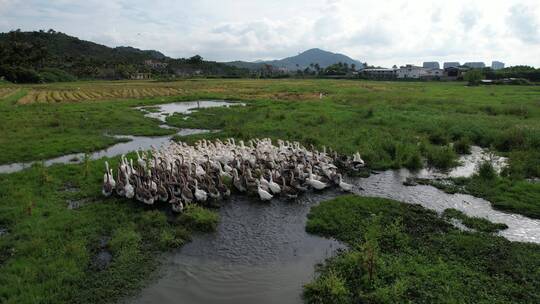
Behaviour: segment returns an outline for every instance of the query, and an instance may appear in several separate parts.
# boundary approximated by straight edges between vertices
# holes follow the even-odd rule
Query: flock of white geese
[[[104,175],[102,193],[106,196],[116,195],[139,201],[149,205],[159,202],[169,203],[173,211],[180,212],[188,205],[193,203],[204,204],[212,200],[225,199],[231,195],[231,190],[257,196],[264,201],[270,200],[277,195],[289,199],[294,199],[301,193],[310,189],[319,190],[334,186],[338,187],[345,191],[352,191],[353,186],[343,181],[340,169],[358,170],[365,165],[358,152],[351,157],[341,157],[335,152],[318,151],[314,149],[307,149],[298,143],[279,140],[275,146],[269,138],[235,142],[234,139],[210,141],[202,139],[193,146],[183,142],[173,143],[158,149],[154,147],[148,152],[137,151],[137,160],[127,159],[123,154],[115,174],[106,161],[106,171]]]

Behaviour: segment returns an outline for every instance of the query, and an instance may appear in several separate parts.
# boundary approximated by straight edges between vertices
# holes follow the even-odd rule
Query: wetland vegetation
[[[348,244],[350,248],[318,267],[320,275],[311,283],[305,286],[304,297],[308,303],[515,303],[536,303],[540,300],[538,260],[540,256],[538,245],[510,242],[500,237],[483,234],[460,231],[445,221],[436,213],[417,206],[384,199],[353,196],[344,196],[333,200],[324,202],[313,208],[308,216],[307,228],[309,232],[336,238]],[[456,213],[450,211],[445,214]]]
[[[216,133],[201,134],[180,138],[192,142],[201,138],[238,138],[268,137],[300,141],[304,145],[325,146],[347,154],[359,151],[371,170],[407,168],[414,170],[429,166],[446,169],[456,166],[459,154],[468,152],[470,145],[478,145],[508,158],[508,167],[499,174],[453,179],[458,188],[489,200],[495,208],[540,219],[540,184],[526,180],[540,177],[540,86],[490,86],[468,87],[463,83],[420,83],[319,80],[221,80],[216,79],[167,82],[142,81],[124,82],[80,82],[44,85],[16,85],[0,82],[0,164],[45,159],[75,152],[89,152],[111,145],[119,140],[108,135],[173,135],[174,130],[160,128],[160,120],[147,118],[137,107],[177,101],[216,99],[242,101],[246,107],[211,108],[193,112],[188,116],[177,114],[167,117],[167,124],[183,128],[218,129]],[[0,235],[0,301],[8,303],[93,303],[114,302],[141,286],[159,263],[160,252],[180,246],[189,240],[193,229],[211,231],[216,228],[217,215],[208,209],[192,208],[176,218],[164,210],[146,207],[121,199],[104,200],[100,194],[104,160],[89,160],[77,165],[34,166],[21,172],[0,175],[0,229],[7,232]],[[314,207],[307,226],[308,231],[338,238],[351,248],[326,263],[313,283],[306,286],[305,297],[308,302],[323,303],[329,296],[348,302],[362,300],[372,302],[538,302],[540,274],[537,270],[540,251],[537,245],[509,241],[489,233],[463,232],[456,229],[435,213],[419,207],[386,200],[349,196]],[[491,224],[449,210],[446,214],[479,231],[495,232]],[[119,159],[106,159],[114,166]],[[66,208],[74,202],[78,209]]]

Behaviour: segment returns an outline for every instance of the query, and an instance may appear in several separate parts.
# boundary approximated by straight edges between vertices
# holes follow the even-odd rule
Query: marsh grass
[[[493,223],[486,219],[477,217],[470,217],[458,210],[451,208],[444,210],[442,216],[447,219],[456,219],[460,221],[463,225],[467,227],[475,230],[479,232],[494,233],[508,228],[507,224],[499,223]]]
[[[0,303],[111,303],[141,287],[158,264],[160,252],[181,246],[190,239],[191,231],[211,231],[215,226],[215,213],[199,208],[190,213],[192,220],[188,221],[168,215],[169,206],[146,207],[128,200],[113,198],[104,199],[101,195],[101,188],[104,159],[75,165],[60,165],[46,167],[39,163],[22,172],[0,176],[0,226],[7,228],[9,233],[0,237]],[[110,240],[104,246],[112,255],[112,261],[103,271],[92,267],[93,260],[101,247],[100,243],[103,238]],[[90,203],[75,209],[68,209],[68,201],[84,200]],[[119,159],[108,159],[112,166],[116,165]]]
[[[533,303],[539,302],[538,284],[540,273],[534,270],[540,267],[540,249],[538,245],[515,242],[511,242],[503,238],[484,233],[463,232],[453,227],[437,214],[418,205],[410,205],[387,199],[352,196],[344,196],[323,203],[311,209],[306,226],[308,232],[335,238],[346,243],[349,249],[329,259],[317,269],[318,276],[304,287],[304,298],[307,303],[336,303],[333,298],[339,299],[339,303]],[[370,259],[365,246],[376,247],[378,252],[373,264],[365,263]],[[476,227],[480,226],[477,220],[473,220]]]
[[[224,132],[203,136],[248,138],[266,136],[300,141],[308,145],[331,147],[343,153],[359,151],[374,169],[407,167],[418,168],[418,152],[422,142],[431,153],[423,156],[432,160],[430,165],[445,167],[455,165],[450,152],[430,147],[446,146],[453,140],[458,153],[466,152],[466,141],[484,147],[494,146],[497,150],[518,156],[518,161],[511,162],[511,175],[536,176],[539,170],[531,170],[522,163],[532,164],[540,147],[540,118],[540,110],[534,97],[540,90],[533,86],[464,87],[462,83],[416,83],[316,80],[188,80],[163,83],[149,82],[82,82],[27,86],[12,86],[17,92],[0,103],[2,135],[0,141],[6,149],[0,156],[0,163],[45,158],[73,152],[87,152],[108,146],[117,141],[104,134],[160,135],[169,134],[173,131],[158,128],[159,122],[144,117],[134,106],[153,106],[159,103],[184,100],[213,99],[241,100],[249,104],[245,107],[234,107],[230,109],[206,109],[193,114],[186,122],[180,114],[168,119],[169,123],[179,126],[219,129]],[[69,91],[84,103],[58,102],[51,104],[16,105],[16,101],[26,94],[35,95],[47,91],[58,91],[62,97]],[[129,99],[134,89],[141,92],[141,99]],[[327,93],[322,101],[317,94],[322,91]],[[168,95],[158,96],[165,91]]]

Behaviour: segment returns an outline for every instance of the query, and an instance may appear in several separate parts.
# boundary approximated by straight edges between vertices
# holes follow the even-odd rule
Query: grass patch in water
[[[538,285],[540,278],[540,245],[512,242],[500,237],[482,233],[463,232],[453,227],[434,212],[421,207],[386,199],[352,196],[343,196],[323,203],[311,209],[306,228],[308,232],[335,238],[348,244],[349,249],[328,260],[318,268],[318,276],[303,288],[306,303],[536,303],[540,300]],[[332,298],[341,299],[336,302]]]
[[[187,227],[190,227],[195,230],[202,231],[207,231],[207,232],[215,230],[219,221],[219,217],[217,212],[206,209],[197,205],[189,205],[182,214],[179,219],[179,223],[180,222]]]
[[[479,232],[483,232],[490,233],[497,232],[508,228],[507,224],[499,223],[493,223],[486,219],[477,217],[470,217],[458,210],[453,208],[449,208],[444,210],[442,216],[447,219],[456,219],[460,221],[463,225],[467,227],[475,230]]]

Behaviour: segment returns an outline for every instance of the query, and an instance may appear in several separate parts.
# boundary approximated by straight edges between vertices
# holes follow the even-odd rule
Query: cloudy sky
[[[419,64],[423,61],[484,61],[501,60],[509,65],[526,64],[540,67],[540,0],[457,0],[447,1],[401,0],[219,0],[172,1],[164,0],[83,0],[0,0],[0,32],[18,28],[23,30],[52,29],[110,46],[127,45],[145,49],[155,49],[173,57],[184,57],[200,54],[205,58],[219,61],[268,59],[283,58],[313,47],[346,54],[356,59],[378,65],[387,66],[409,63]]]

